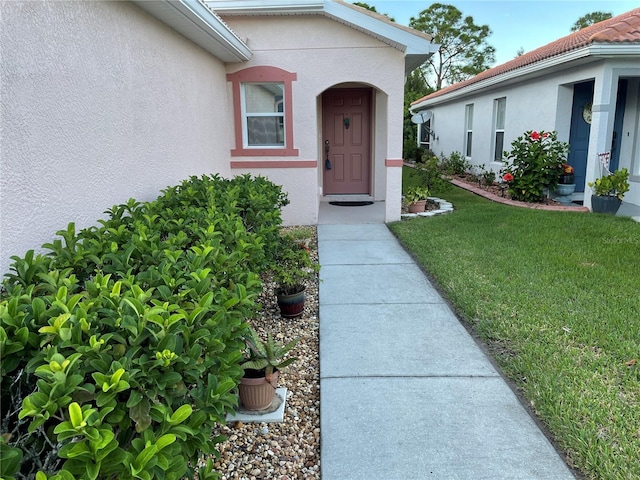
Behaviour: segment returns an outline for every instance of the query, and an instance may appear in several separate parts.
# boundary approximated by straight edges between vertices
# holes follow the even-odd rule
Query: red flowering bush
[[[503,178],[504,182],[510,183],[509,182],[513,181],[514,177],[511,173],[508,172],[504,174],[502,178]]]
[[[553,190],[558,185],[559,173],[565,164],[570,144],[562,142],[557,139],[557,132],[527,131],[511,143],[511,150],[506,156],[511,162],[503,179],[509,183],[509,193],[514,200],[530,202],[542,202],[546,192]],[[513,177],[509,182],[505,177],[509,174]]]

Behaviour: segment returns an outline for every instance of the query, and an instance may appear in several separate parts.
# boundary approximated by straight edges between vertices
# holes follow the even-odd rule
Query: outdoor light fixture
[[[344,120],[344,124],[346,129],[349,129],[350,123],[350,119],[347,117],[345,117]]]

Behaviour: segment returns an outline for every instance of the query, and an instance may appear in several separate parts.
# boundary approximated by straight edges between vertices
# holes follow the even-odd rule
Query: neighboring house
[[[430,129],[422,128],[422,140],[437,154],[457,151],[462,153],[475,165],[497,173],[503,166],[503,150],[510,150],[511,142],[528,130],[557,130],[559,139],[570,143],[569,163],[575,167],[577,192],[590,191],[586,184],[601,175],[598,153],[611,152],[611,170],[624,167],[629,168],[631,187],[624,200],[640,206],[640,8],[588,27],[477,75],[470,79],[445,88],[412,103],[411,112],[421,112]],[[584,197],[585,205],[590,206],[590,193]]]
[[[77,229],[94,225],[108,208],[132,198],[145,202],[159,196],[160,190],[192,175],[217,173],[226,177],[246,173],[262,175],[283,186],[292,203],[282,212],[285,224],[316,224],[320,202],[343,195],[385,202],[387,222],[400,218],[401,189],[403,93],[405,75],[428,59],[437,48],[429,36],[390,22],[384,17],[340,1],[253,1],[143,0],[131,2],[101,2],[13,1],[0,3],[1,92],[0,235],[0,275],[8,271],[11,255],[20,255],[53,239],[56,231],[75,221]]]

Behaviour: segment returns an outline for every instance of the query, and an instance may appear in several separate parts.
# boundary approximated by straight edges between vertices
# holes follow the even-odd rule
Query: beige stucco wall
[[[376,92],[374,103],[374,144],[373,193],[376,200],[383,200],[388,197],[397,199],[397,207],[388,211],[387,220],[398,220],[400,215],[400,168],[394,167],[392,172],[384,166],[385,159],[400,159],[402,155],[403,97],[404,81],[404,57],[401,52],[365,34],[326,18],[317,16],[290,16],[286,17],[228,17],[224,19],[239,36],[244,39],[254,54],[250,61],[241,65],[229,65],[229,74],[251,66],[275,66],[297,74],[297,81],[293,82],[294,136],[294,147],[299,149],[299,156],[277,160],[317,160],[319,165],[312,175],[294,168],[290,174],[282,169],[244,170],[240,172],[259,173],[277,182],[281,180],[292,201],[283,211],[284,223],[317,223],[319,189],[323,182],[322,142],[320,125],[321,109],[320,97],[325,90],[340,84],[373,86]],[[242,157],[242,161],[265,160],[259,157]],[[227,89],[230,103],[232,96],[230,84]],[[233,131],[228,140],[233,144]]]
[[[1,93],[0,228],[0,274],[7,272],[10,255],[19,255],[52,239],[56,231],[73,221],[80,228],[95,224],[106,209],[131,197],[144,201],[154,199],[161,189],[191,175],[214,172],[229,176],[230,121],[219,121],[232,116],[227,104],[224,66],[214,57],[132,4],[125,2],[12,2],[0,2]]]

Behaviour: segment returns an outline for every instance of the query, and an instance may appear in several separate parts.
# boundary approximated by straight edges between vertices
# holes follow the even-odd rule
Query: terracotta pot
[[[282,316],[286,318],[295,318],[301,316],[303,312],[305,303],[305,294],[306,288],[302,288],[300,292],[289,294],[278,294],[276,291],[277,300]]]
[[[426,204],[427,200],[419,200],[421,201],[414,202],[410,204],[409,204],[408,208],[410,213],[419,213],[424,212],[426,208]]]
[[[254,411],[258,411],[266,409],[271,405],[275,396],[276,389],[279,372],[275,371],[272,376],[271,382],[267,382],[266,377],[253,378],[245,377],[241,378],[238,388],[240,401],[243,407],[248,410]]]

